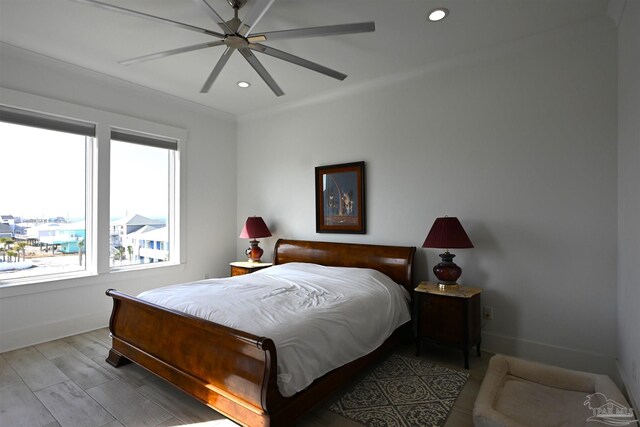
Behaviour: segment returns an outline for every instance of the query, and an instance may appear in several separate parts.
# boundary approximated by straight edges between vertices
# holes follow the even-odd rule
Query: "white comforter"
[[[409,293],[385,275],[375,270],[355,268],[330,267],[301,263],[289,263],[261,270],[252,274],[222,279],[213,279],[155,289],[141,293],[138,298],[260,336],[271,338],[276,344],[278,363],[278,386],[282,395],[290,396],[310,385],[315,379],[334,369],[371,352],[385,341],[397,327],[410,320]]]

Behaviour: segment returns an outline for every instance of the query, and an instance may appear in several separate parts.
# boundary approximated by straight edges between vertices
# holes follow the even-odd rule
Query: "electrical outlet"
[[[493,308],[489,306],[484,306],[483,309],[483,319],[488,320],[493,320]]]

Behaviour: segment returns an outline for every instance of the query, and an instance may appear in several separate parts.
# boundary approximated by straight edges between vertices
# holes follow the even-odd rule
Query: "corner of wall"
[[[482,333],[482,346],[484,351],[497,354],[503,354],[570,369],[608,375],[618,386],[622,386],[623,380],[616,365],[616,361],[613,356],[543,343],[488,333]]]

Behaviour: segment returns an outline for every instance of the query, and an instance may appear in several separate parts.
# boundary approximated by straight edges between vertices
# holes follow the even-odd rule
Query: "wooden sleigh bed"
[[[106,361],[116,367],[132,361],[173,384],[241,425],[252,426],[291,426],[306,412],[381,357],[391,348],[410,335],[410,321],[399,328],[374,352],[332,371],[316,380],[306,389],[290,397],[283,397],[277,387],[277,350],[273,341],[267,337],[261,337],[149,303],[109,288],[106,294],[113,298],[113,309],[109,325],[113,344]],[[415,247],[385,246],[288,240],[276,241],[273,263],[303,262],[334,266],[371,268],[381,271],[411,292],[413,284],[413,262]]]

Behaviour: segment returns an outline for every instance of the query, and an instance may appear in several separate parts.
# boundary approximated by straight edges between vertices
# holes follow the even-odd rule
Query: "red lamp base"
[[[250,248],[248,248],[245,252],[248,258],[248,262],[260,262],[261,257],[264,253],[263,249],[258,246],[259,243],[260,242],[254,239],[250,241]]]
[[[442,261],[433,268],[433,271],[436,277],[438,278],[439,284],[444,285],[450,286],[457,285],[457,280],[461,275],[462,269],[452,261],[455,256],[447,251],[444,253],[439,255]]]

